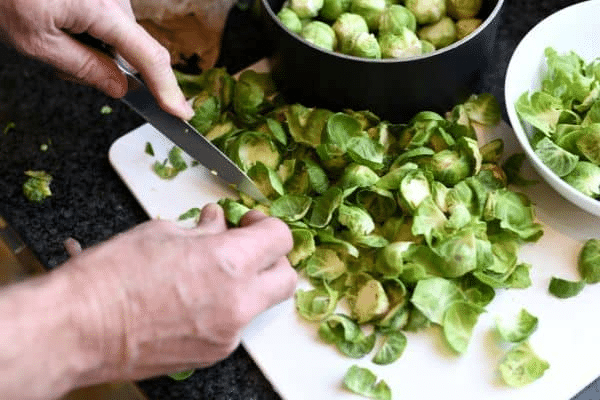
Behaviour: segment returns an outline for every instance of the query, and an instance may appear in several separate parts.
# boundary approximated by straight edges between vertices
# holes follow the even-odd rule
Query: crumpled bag
[[[214,66],[220,54],[221,41],[227,17],[236,0],[131,0],[132,6],[136,19],[146,30],[170,52],[172,64],[187,63],[193,56],[197,56],[197,66],[202,70],[208,69]]]

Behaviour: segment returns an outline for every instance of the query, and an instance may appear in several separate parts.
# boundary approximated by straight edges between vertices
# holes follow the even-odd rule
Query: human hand
[[[80,252],[60,268],[70,277],[71,286],[80,288],[77,303],[90,305],[81,314],[91,316],[82,324],[85,354],[95,353],[100,362],[94,363],[76,379],[79,386],[115,379],[140,379],[210,365],[226,357],[238,346],[243,328],[259,313],[291,296],[294,292],[297,275],[285,257],[294,244],[286,223],[253,210],[243,217],[240,228],[227,229],[222,208],[213,204],[203,209],[198,227],[187,230],[167,221],[153,220],[116,237],[105,243]]]
[[[193,111],[179,88],[171,67],[169,52],[163,47],[136,22],[129,0],[0,0],[0,36],[7,40],[21,52],[51,65],[70,76],[76,81],[90,85],[115,98],[123,97],[127,89],[127,80],[110,57],[75,40],[71,35],[85,32],[114,48],[121,57],[140,73],[164,110],[188,120],[193,116]]]

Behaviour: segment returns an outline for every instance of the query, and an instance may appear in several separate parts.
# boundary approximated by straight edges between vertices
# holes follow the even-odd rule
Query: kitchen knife
[[[269,200],[263,195],[251,179],[230,159],[200,133],[189,123],[165,111],[161,108],[148,88],[128,67],[117,55],[116,62],[127,78],[129,87],[127,93],[121,100],[139,114],[156,129],[193,158],[217,176],[221,178],[236,189],[265,204],[269,204]]]

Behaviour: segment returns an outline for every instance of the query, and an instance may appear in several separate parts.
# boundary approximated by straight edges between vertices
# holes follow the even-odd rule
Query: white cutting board
[[[363,398],[345,391],[342,385],[343,375],[352,364],[368,367],[390,385],[394,399],[457,399],[568,400],[600,375],[600,284],[587,286],[576,298],[560,300],[548,294],[547,289],[551,276],[577,280],[576,259],[583,242],[590,237],[600,238],[600,218],[579,210],[558,195],[544,182],[524,190],[536,205],[537,218],[544,226],[544,235],[537,243],[524,245],[520,253],[520,261],[533,264],[531,272],[532,285],[529,289],[500,291],[479,320],[466,354],[459,356],[449,350],[438,327],[433,327],[424,332],[407,334],[408,344],[403,356],[392,365],[378,366],[370,361],[372,354],[360,360],[349,359],[318,339],[317,325],[300,320],[291,299],[263,313],[248,326],[241,342],[277,391],[285,400],[357,400]],[[152,170],[151,166],[155,160],[163,161],[173,144],[149,125],[145,124],[115,141],[109,151],[110,162],[150,217],[174,220],[185,211],[234,194],[207,170],[200,166],[189,168],[172,180],[161,180]],[[542,378],[527,387],[516,389],[505,387],[498,374],[497,366],[508,347],[499,342],[494,330],[494,321],[497,316],[511,317],[522,307],[539,318],[539,327],[529,340],[533,349],[551,365]],[[507,155],[519,149],[510,127],[504,121],[499,127],[479,133],[484,142],[499,136],[504,139]],[[147,141],[153,145],[155,156],[149,156],[144,151]],[[525,167],[527,176],[536,177],[528,163]],[[306,286],[307,282],[300,280],[299,285]]]

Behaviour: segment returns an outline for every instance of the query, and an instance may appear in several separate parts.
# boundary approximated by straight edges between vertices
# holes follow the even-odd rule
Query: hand
[[[98,246],[85,250],[61,267],[70,277],[73,287],[81,288],[78,298],[85,298],[84,304],[90,305],[83,314],[88,315],[95,309],[93,320],[86,320],[83,335],[89,347],[96,337],[95,346],[100,361],[78,379],[78,386],[114,379],[140,379],[210,365],[226,357],[238,346],[243,328],[259,313],[291,296],[295,288],[296,273],[285,257],[294,244],[286,223],[253,210],[243,217],[240,228],[227,229],[222,209],[214,204],[203,208],[199,225],[193,229],[184,229],[166,221],[153,220]],[[88,354],[93,349],[88,348],[83,353]]]
[[[111,46],[132,66],[140,73],[160,104],[165,110],[185,119],[191,119],[193,112],[178,86],[172,70],[168,51],[155,40],[136,22],[129,0],[0,0],[0,34],[23,53],[52,65],[77,81],[93,86],[115,98],[122,97],[127,91],[127,81],[111,58],[76,41],[71,35],[85,32]]]

